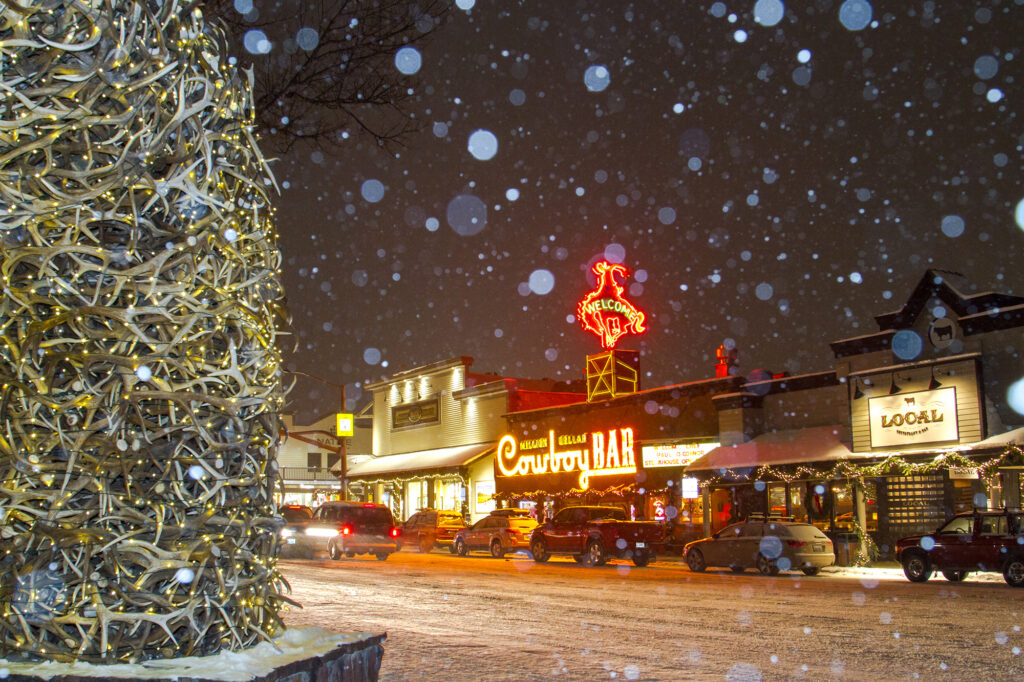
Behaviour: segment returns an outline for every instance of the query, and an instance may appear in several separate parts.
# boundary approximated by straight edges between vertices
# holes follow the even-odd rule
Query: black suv
[[[337,560],[343,556],[352,557],[358,554],[372,554],[382,561],[397,550],[397,541],[400,531],[395,525],[391,511],[388,507],[370,503],[342,501],[329,501],[319,507],[302,533],[296,535],[296,542],[314,551],[325,548],[330,558]]]
[[[436,546],[449,546],[459,530],[466,528],[466,523],[462,515],[455,511],[449,511],[429,509],[420,509],[405,522],[402,528],[400,547],[404,545],[417,547],[420,552],[429,552]]]

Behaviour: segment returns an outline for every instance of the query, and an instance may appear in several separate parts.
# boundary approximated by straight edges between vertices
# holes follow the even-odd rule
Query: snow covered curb
[[[85,663],[29,662],[12,662],[0,658],[0,680],[14,680],[25,679],[48,680],[60,676],[100,679],[198,679],[222,682],[247,682],[260,679],[281,672],[282,667],[309,659],[324,657],[340,648],[348,649],[351,654],[370,647],[379,647],[385,636],[366,633],[342,634],[317,627],[290,628],[270,643],[265,642],[244,651],[224,651],[214,656],[151,660],[137,664],[102,665]],[[375,672],[370,679],[375,679],[380,662],[380,652],[366,652],[376,656]]]

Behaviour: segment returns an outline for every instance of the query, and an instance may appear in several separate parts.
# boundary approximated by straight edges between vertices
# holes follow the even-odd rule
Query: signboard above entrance
[[[579,472],[579,489],[589,489],[591,477],[636,473],[633,428],[626,427],[604,431],[556,436],[556,432],[551,429],[545,437],[520,440],[511,435],[506,435],[499,441],[496,462],[498,473],[503,476],[510,477],[556,474],[562,472]]]
[[[943,388],[939,389],[869,398],[871,448],[914,445],[959,440],[956,388]]]

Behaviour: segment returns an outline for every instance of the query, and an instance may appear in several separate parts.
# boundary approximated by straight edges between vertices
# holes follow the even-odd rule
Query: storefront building
[[[292,414],[281,415],[282,430],[277,459],[280,484],[275,495],[278,504],[303,504],[314,508],[326,501],[341,498],[342,488],[339,473],[342,439],[336,435],[335,413],[333,412],[309,424],[296,424]],[[352,437],[347,438],[345,443],[346,459],[350,465],[368,457],[371,452],[371,420],[356,418]]]
[[[422,508],[459,511],[470,521],[477,520],[495,508],[494,454],[500,437],[507,430],[505,416],[511,411],[584,400],[581,386],[547,380],[517,379],[469,371],[474,359],[462,356],[404,371],[364,387],[373,394],[373,457],[348,468],[350,498],[387,504],[400,521]]]
[[[992,293],[965,295],[934,271],[928,271],[900,310],[875,317],[879,332],[831,343],[837,366],[830,372],[746,382],[737,393],[715,398],[722,426],[720,446],[689,466],[685,472],[699,479],[706,506],[712,511],[704,519],[705,533],[753,513],[780,513],[821,526],[865,560],[875,556],[888,557],[899,537],[933,530],[948,516],[977,507],[1020,506],[1020,446],[1024,441],[1024,416],[1011,408],[1006,397],[1011,383],[1021,378],[1021,353],[1024,348],[1024,298]]]
[[[690,518],[697,497],[696,490],[684,491],[683,469],[690,461],[717,446],[717,417],[712,397],[735,390],[741,379],[728,377],[618,394],[583,403],[517,412],[508,415],[508,431],[499,442],[494,471],[498,498],[506,505],[534,508],[539,516],[548,517],[563,506],[575,504],[616,504],[629,510],[634,518],[666,520]]]

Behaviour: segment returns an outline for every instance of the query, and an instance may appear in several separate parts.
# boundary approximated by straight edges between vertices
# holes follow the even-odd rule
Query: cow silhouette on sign
[[[625,278],[629,273],[623,265],[599,261],[591,269],[597,277],[597,286],[578,303],[577,315],[582,326],[599,337],[603,348],[612,350],[620,338],[627,333],[639,334],[647,330],[644,324],[645,315],[622,296],[623,289],[615,278]]]

